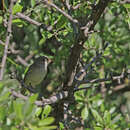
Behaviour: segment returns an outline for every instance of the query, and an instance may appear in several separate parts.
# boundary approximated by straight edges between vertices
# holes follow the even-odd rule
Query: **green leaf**
[[[38,125],[40,126],[44,126],[52,124],[54,122],[54,118],[53,117],[49,117],[44,119],[39,121]]]
[[[3,121],[5,119],[6,115],[6,108],[4,106],[0,106],[0,121]]]
[[[96,110],[91,108],[91,111],[94,117],[97,122],[103,123],[103,122],[102,118]]]
[[[34,7],[36,3],[35,0],[31,0],[31,6]]]
[[[16,3],[13,8],[13,14],[15,14],[22,11],[23,6],[22,6],[18,3]]]
[[[124,4],[122,5],[126,8],[130,8],[130,4]]]
[[[103,118],[105,122],[105,124],[110,124],[111,122],[111,116],[110,112],[106,111],[105,110],[104,117],[105,118]]]
[[[29,129],[30,128],[32,130],[56,130],[57,126],[45,126],[39,127],[30,125]]]
[[[18,128],[17,128],[13,126],[12,128],[11,126],[11,130],[18,130]]]
[[[6,121],[7,126],[11,125],[12,122],[10,118],[7,118]],[[18,120],[17,119],[17,121],[18,121]]]
[[[59,15],[58,21],[56,25],[56,27],[57,29],[62,28],[64,27],[67,20],[66,17],[61,15],[60,17]]]
[[[31,116],[35,114],[35,112],[33,112],[34,104],[33,104],[28,101],[26,101],[25,106],[24,104],[23,111],[24,117],[28,120],[30,120]]]
[[[10,58],[8,56],[7,59],[11,64],[17,66],[15,67],[19,67],[19,65],[18,64],[14,62],[15,61]]]
[[[57,126],[45,126],[47,127],[43,126],[45,127],[39,127],[41,128],[37,130],[56,130]]]
[[[116,111],[116,107],[114,106],[112,107],[111,108],[109,111],[111,114],[115,112]]]
[[[18,26],[19,27],[23,27],[24,24],[26,26],[27,25],[23,20],[19,19],[13,19],[12,23]]]
[[[75,99],[79,101],[83,101],[84,99],[84,95],[83,91],[77,91],[75,94]]]
[[[64,128],[65,128],[63,123],[61,122],[59,122],[60,130],[64,130]]]
[[[44,108],[42,115],[43,115],[42,120],[43,118],[48,116],[52,110],[52,107],[50,105],[46,105]]]
[[[41,107],[37,107],[39,108],[36,108],[35,114],[37,117],[40,116],[41,112],[42,112],[42,108]]]
[[[29,97],[29,102],[32,104],[37,100],[38,96],[38,94],[35,94]]]
[[[94,130],[103,130],[103,128],[99,127],[94,127]]]
[[[1,16],[0,16],[0,23],[1,25],[3,21],[3,17]]]
[[[118,122],[119,122],[119,121],[121,118],[121,114],[119,114],[112,120],[112,124],[114,124]]]
[[[44,34],[42,34],[42,38],[40,39],[39,43],[38,43],[40,47],[42,47],[46,40],[46,38]]]
[[[17,101],[14,101],[13,104],[14,110],[16,114],[16,118],[17,117],[22,120],[23,118],[22,110],[23,104]]]
[[[10,94],[11,93],[6,91],[6,92],[3,91],[0,95],[0,102],[5,100],[8,99],[8,98]]]
[[[81,116],[83,119],[84,120],[88,119],[88,114],[89,114],[87,106],[86,107],[85,106],[81,112]]]

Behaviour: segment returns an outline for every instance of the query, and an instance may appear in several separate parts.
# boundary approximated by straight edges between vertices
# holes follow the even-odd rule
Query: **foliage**
[[[124,72],[126,76],[118,82],[118,80],[110,80],[102,82],[97,82],[93,84],[89,83],[81,84],[79,88],[87,87],[85,89],[74,92],[75,103],[69,106],[72,115],[68,115],[75,118],[72,122],[67,120],[65,121],[61,120],[55,125],[57,120],[53,114],[55,109],[53,105],[47,105],[43,107],[36,106],[34,102],[38,99],[38,94],[31,95],[27,101],[25,101],[21,98],[13,97],[11,93],[11,89],[18,91],[20,90],[18,81],[10,79],[9,75],[12,71],[17,70],[18,75],[23,78],[27,68],[26,64],[20,61],[19,57],[26,59],[27,57],[32,55],[36,57],[42,55],[47,55],[48,57],[53,59],[52,71],[50,72],[48,77],[51,77],[51,83],[46,87],[45,94],[45,98],[60,90],[65,78],[66,65],[70,55],[72,47],[76,44],[79,34],[78,30],[73,23],[69,21],[67,17],[48,5],[40,4],[35,4],[38,2],[34,0],[28,1],[18,0],[13,8],[13,12],[14,18],[12,22],[12,36],[10,40],[8,57],[7,57],[5,70],[3,79],[0,83],[0,130],[10,129],[13,130],[21,129],[30,130],[47,130],[56,129],[58,125],[61,130],[67,127],[70,129],[81,128],[87,130],[91,129],[98,130],[106,129],[115,130],[115,129],[120,130],[124,129],[128,130],[130,127],[129,89],[130,85],[129,77],[130,65],[130,58],[129,54],[130,50],[130,16],[129,14],[130,8],[129,4],[121,2],[120,0],[109,3],[107,7],[95,26],[94,30],[85,41],[84,48],[81,53],[81,57],[83,65],[84,66],[90,62],[97,52],[102,50],[106,42],[110,43],[100,58],[95,62],[92,65],[86,72],[88,73],[85,77],[86,80],[90,80],[114,77],[119,76]],[[99,0],[88,0],[90,1],[76,0],[70,1],[70,6],[75,7],[80,4],[79,8],[67,11],[64,0],[59,1],[55,0],[54,3],[60,8],[78,20],[82,26],[82,27],[86,25],[87,19],[91,14],[93,9],[91,5],[97,4]],[[0,55],[1,61],[4,54],[4,50],[6,38],[7,27],[5,21],[8,21],[9,16],[8,5],[10,3],[4,3],[5,9],[0,11],[0,40],[4,42],[0,46]],[[39,26],[34,25],[27,21],[19,18],[17,14],[19,12],[30,17],[30,18],[43,24]],[[120,88],[121,85],[126,86],[118,91],[116,88]],[[51,27],[52,27],[51,31],[47,30],[46,27]],[[12,47],[17,53],[13,52],[11,49]],[[33,59],[27,63],[32,64]]]
[[[4,81],[2,86],[2,81],[0,84],[0,98],[1,96],[0,105],[0,118],[1,130],[8,129],[15,130],[19,129],[23,129],[30,130],[30,129],[35,130],[47,130],[56,129],[56,126],[52,125],[50,125],[54,122],[54,118],[53,117],[49,117],[49,115],[51,111],[51,106],[48,105],[44,107],[44,109],[42,112],[42,108],[36,106],[34,103],[36,100],[38,95],[37,94],[29,97],[29,100],[25,101],[21,99],[16,99],[10,95],[9,88],[10,85],[15,87],[17,86],[13,85],[15,82],[11,85],[11,82],[6,85],[6,84]],[[42,116],[41,117],[41,118],[38,117]],[[17,84],[18,86],[18,83]]]

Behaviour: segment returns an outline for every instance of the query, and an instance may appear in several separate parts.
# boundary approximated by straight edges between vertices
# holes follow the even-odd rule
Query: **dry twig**
[[[8,22],[7,33],[5,45],[4,54],[2,60],[0,72],[0,80],[4,79],[3,78],[4,70],[6,62],[6,61],[8,50],[9,43],[11,35],[12,27],[12,21],[13,17],[12,10],[14,4],[14,0],[11,0],[9,12],[10,12],[9,21]]]
[[[47,0],[43,0],[42,2],[54,8],[61,13],[72,22],[78,24],[78,20],[74,19],[68,14],[57,6],[53,3]]]

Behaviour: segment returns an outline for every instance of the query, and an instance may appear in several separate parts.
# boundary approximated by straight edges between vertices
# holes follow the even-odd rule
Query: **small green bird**
[[[51,60],[44,56],[37,58],[34,62],[29,68],[26,74],[25,75],[24,79],[24,83],[26,86],[30,86],[34,88],[35,86],[40,84],[43,80],[45,77],[47,73],[49,63],[51,63]]]

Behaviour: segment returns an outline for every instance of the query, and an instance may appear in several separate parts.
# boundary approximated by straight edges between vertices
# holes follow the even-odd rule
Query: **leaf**
[[[0,121],[4,120],[6,116],[6,108],[2,106],[0,106]]]
[[[61,122],[59,122],[60,130],[64,130],[64,128],[65,128],[63,123]]]
[[[23,20],[19,19],[13,19],[12,23],[18,26],[19,27],[23,27],[25,25],[26,26],[27,25]]]
[[[96,110],[91,108],[91,111],[93,115],[97,122],[98,122],[102,123],[103,122],[102,118]]]
[[[94,127],[94,130],[103,130],[103,128],[99,127]]]
[[[42,47],[46,40],[46,38],[44,34],[42,34],[42,38],[40,39],[39,43],[38,43],[40,47]]]
[[[110,112],[106,111],[105,110],[104,117],[105,118],[103,118],[105,122],[105,124],[110,124],[111,122],[111,116]]]
[[[53,108],[49,105],[47,105],[44,107],[43,114],[42,112],[43,117],[41,118],[47,117],[50,113],[52,109]]]
[[[0,95],[0,102],[5,100],[8,99],[8,98],[10,94],[11,93],[6,91],[6,92],[3,91]]]
[[[0,23],[1,25],[3,21],[3,17],[1,16],[0,16]]]
[[[35,114],[35,112],[33,113],[34,104],[33,104],[28,101],[26,101],[25,106],[24,104],[23,111],[24,116],[27,120],[31,120],[30,119],[33,114]]]
[[[64,27],[67,20],[66,17],[61,15],[60,17],[59,15],[58,21],[56,25],[56,28],[59,29]]]
[[[56,130],[57,126],[41,126],[43,127],[31,126],[31,124],[29,128],[32,130]]]
[[[11,126],[11,130],[18,130],[18,128],[17,128],[13,126],[12,128]]]
[[[11,64],[17,66],[15,67],[19,67],[19,65],[18,64],[14,62],[15,61],[10,58],[8,56],[7,59]]]
[[[112,107],[109,111],[111,114],[115,112],[116,111],[116,107]]]
[[[22,6],[18,3],[16,3],[13,8],[13,14],[15,14],[22,11],[23,6]]]
[[[23,118],[22,110],[23,104],[17,101],[14,101],[13,104],[14,110],[16,114],[16,118],[17,117],[22,120]]]
[[[56,126],[48,126],[44,127],[40,127],[40,130],[54,130],[58,127]],[[39,130],[39,129],[38,128],[38,130]]]
[[[31,6],[34,7],[36,3],[35,0],[31,0]]]
[[[130,4],[124,4],[122,5],[126,8],[130,8]]]
[[[49,125],[53,123],[54,122],[54,118],[53,117],[49,117],[45,119],[39,121],[38,125],[41,126]]]
[[[42,112],[42,108],[41,107],[37,107],[39,108],[36,108],[35,114],[37,117],[40,116],[41,112]]]
[[[35,94],[29,97],[29,102],[32,104],[37,100],[38,96],[38,94]]]
[[[119,114],[112,120],[112,124],[114,124],[118,122],[121,118],[121,114]]]
[[[89,114],[87,106],[85,107],[84,107],[81,113],[81,116],[83,119],[84,120],[88,119],[88,116]]]

